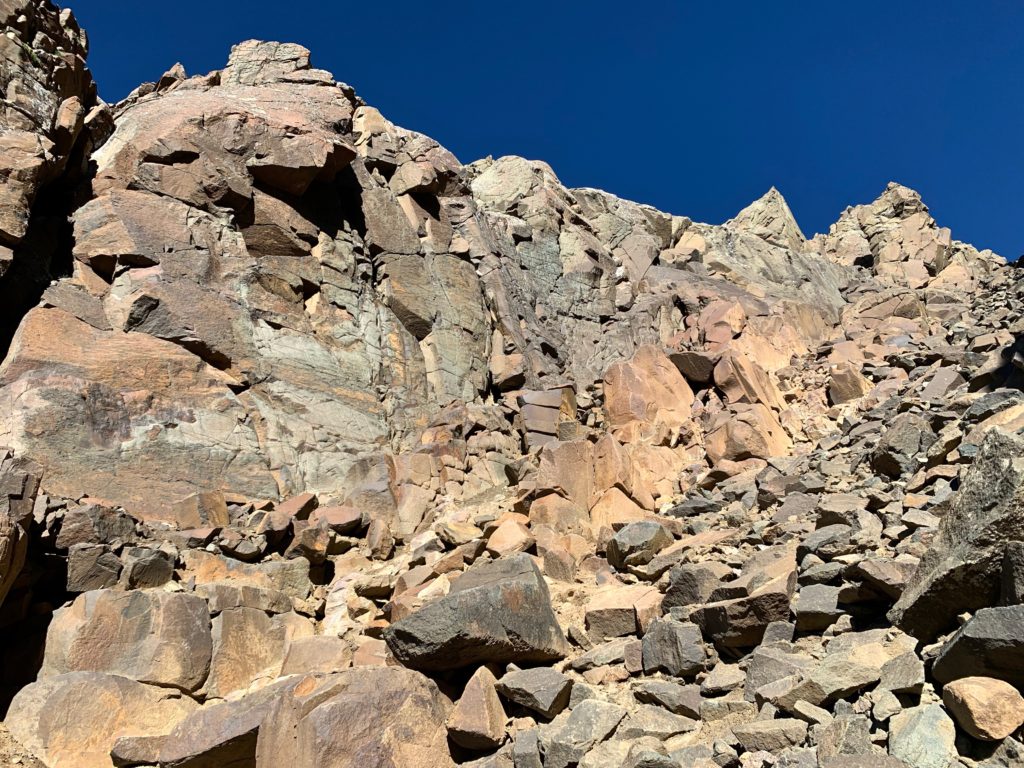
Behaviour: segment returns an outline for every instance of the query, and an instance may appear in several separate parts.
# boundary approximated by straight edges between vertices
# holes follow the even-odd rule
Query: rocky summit
[[[861,768],[1007,768],[1024,765],[1024,283],[1005,259],[952,238],[915,191],[894,183],[809,240],[775,188],[721,225],[702,224],[593,189],[567,189],[547,164],[510,156],[464,164],[431,138],[393,124],[294,44],[248,40],[233,47],[222,70],[190,77],[179,64],[114,106],[100,100],[86,64],[87,43],[72,14],[44,0],[0,0],[0,144],[0,609],[2,660],[0,763],[51,768]]]

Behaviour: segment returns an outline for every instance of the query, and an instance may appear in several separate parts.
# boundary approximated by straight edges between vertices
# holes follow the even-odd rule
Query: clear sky
[[[91,36],[91,65],[105,100],[115,101],[180,60],[191,75],[222,67],[231,45],[248,37],[298,42],[312,49],[314,66],[330,70],[396,123],[433,136],[466,163],[486,155],[514,154],[547,161],[568,186],[592,186],[698,220],[719,223],[774,185],[784,193],[806,235],[827,229],[846,205],[871,201],[891,179],[916,188],[952,235],[1014,259],[1024,251],[1024,3],[1019,0],[806,2],[595,0],[517,0],[505,4],[484,0],[376,0],[344,1],[180,0],[165,3],[134,0],[66,0]]]

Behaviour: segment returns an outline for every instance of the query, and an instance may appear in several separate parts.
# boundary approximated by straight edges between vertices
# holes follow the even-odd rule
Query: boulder
[[[453,669],[486,662],[552,661],[562,658],[567,653],[567,643],[552,610],[548,589],[537,567],[528,555],[520,554],[506,559],[481,563],[470,568],[455,581],[448,595],[422,608],[387,628],[384,637],[391,651],[400,662],[412,668],[428,670]]]
[[[977,455],[941,522],[938,532],[889,615],[892,622],[922,640],[928,641],[954,626],[957,615],[997,604],[1000,593],[1004,552],[1008,543],[1024,541],[1024,438],[993,428],[986,436]]]
[[[56,611],[48,631],[43,666],[39,674],[42,679],[78,671],[104,672],[142,682],[193,692],[203,685],[210,671],[212,648],[210,617],[206,601],[194,595],[153,590],[119,591],[104,589],[83,593],[69,606]]]
[[[179,722],[198,709],[196,702],[172,689],[143,684],[119,675],[88,671],[81,671],[46,677],[22,689],[12,701],[5,722],[14,737],[49,768],[112,768],[111,751],[117,741],[124,737],[158,736],[168,733]]]
[[[495,687],[495,676],[485,667],[480,667],[469,680],[460,699],[448,717],[447,726],[449,737],[458,745],[470,750],[490,750],[499,746],[505,738],[505,723],[506,717]]]
[[[672,442],[683,426],[690,419],[693,394],[685,379],[669,358],[658,347],[647,345],[639,348],[630,360],[612,364],[604,373],[604,392],[609,430],[623,443],[641,442],[666,443]]]
[[[916,768],[950,768],[957,756],[955,745],[956,731],[953,722],[939,704],[927,704],[907,709],[892,717],[889,724],[889,754]]]
[[[706,660],[706,653],[699,627],[693,624],[687,624],[665,617],[654,620],[648,628],[642,639],[642,660],[644,672],[650,674],[660,671],[676,677],[691,676],[702,670]]]
[[[624,526],[615,533],[607,544],[607,557],[610,563],[621,570],[630,565],[641,565],[650,562],[658,552],[674,542],[671,533],[660,523],[653,521],[638,521]]]
[[[328,765],[358,764],[364,768],[454,768],[448,749],[446,723],[452,706],[432,681],[414,671],[393,667],[361,667],[320,678],[308,677],[276,699],[259,730],[257,742],[255,768],[272,768],[283,765],[293,768],[317,768]]]
[[[960,678],[944,686],[942,694],[943,702],[962,729],[974,738],[986,741],[1000,741],[1016,731],[1024,722],[1024,699],[1016,688],[1001,680],[977,676]]]
[[[626,715],[626,709],[615,704],[594,699],[586,699],[573,708],[570,712],[561,714],[541,734],[541,743],[544,756],[544,768],[568,768],[579,763],[581,759],[597,744],[609,737]]]
[[[235,691],[267,684],[281,674],[292,640],[312,637],[315,632],[314,624],[308,619],[291,612],[272,614],[252,607],[233,607],[219,613],[212,621],[212,657],[209,676],[205,689],[207,698],[223,698]]]
[[[497,681],[497,691],[508,700],[534,711],[546,718],[552,718],[561,712],[568,703],[573,684],[571,679],[551,667],[539,667],[532,669],[510,671]]]
[[[217,766],[254,765],[255,761],[258,730],[276,700],[287,692],[291,691],[303,681],[303,677],[292,677],[232,700],[207,705],[192,712],[182,719],[168,732],[162,735],[126,735],[117,740],[110,754],[116,766],[152,765],[203,768]]]
[[[1020,629],[1024,624],[1024,605],[1010,606],[981,609],[943,645],[933,664],[932,673],[939,682],[948,683],[963,677],[980,676],[1000,679],[1018,687],[1024,687],[1024,641]]]

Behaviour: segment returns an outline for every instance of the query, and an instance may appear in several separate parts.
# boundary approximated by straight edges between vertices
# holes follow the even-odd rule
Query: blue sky
[[[231,44],[250,37],[298,42],[312,49],[314,66],[330,70],[395,122],[433,136],[465,162],[487,155],[516,154],[547,161],[567,186],[594,186],[698,220],[720,223],[775,184],[787,198],[806,234],[825,230],[846,205],[871,201],[893,179],[919,190],[936,218],[959,238],[1014,259],[1024,251],[1024,7],[1020,0],[808,2],[569,2],[518,0],[514,3],[389,0],[352,2],[197,0],[156,3],[121,0],[80,0],[70,5],[91,37],[90,62],[104,98],[113,102],[181,60],[190,74],[222,67]]]

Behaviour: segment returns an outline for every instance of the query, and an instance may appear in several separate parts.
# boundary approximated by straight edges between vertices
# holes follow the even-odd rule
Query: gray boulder
[[[1024,439],[993,428],[986,436],[979,452],[941,523],[938,534],[889,615],[892,622],[921,640],[928,641],[954,626],[957,615],[997,604],[1000,595],[1004,556],[1008,544],[1024,540]]]

